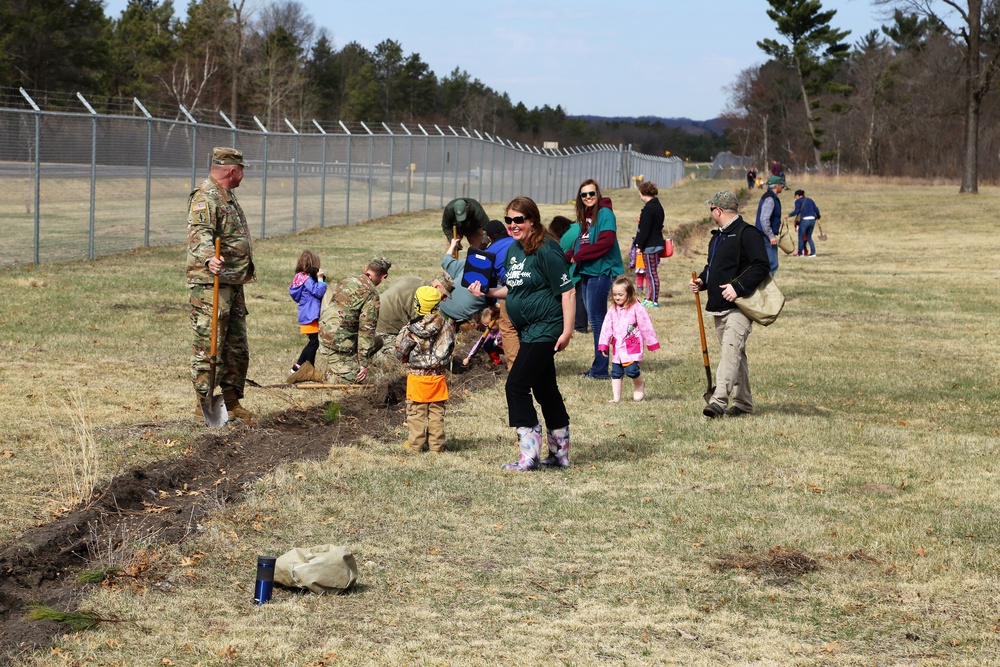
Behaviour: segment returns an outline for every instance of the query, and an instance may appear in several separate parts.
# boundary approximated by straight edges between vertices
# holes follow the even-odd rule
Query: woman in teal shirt
[[[526,197],[517,197],[507,205],[505,220],[514,239],[507,252],[505,286],[484,290],[478,281],[468,287],[473,294],[506,299],[506,307],[512,323],[518,331],[520,350],[508,374],[505,387],[508,406],[509,425],[516,428],[520,452],[519,461],[502,466],[507,470],[525,471],[543,467],[569,468],[569,417],[557,384],[554,354],[566,347],[573,333],[575,298],[573,285],[562,249],[547,233],[541,222],[540,213],[534,201]],[[547,433],[549,456],[541,462],[542,428],[532,400],[532,394],[541,407]]]
[[[582,375],[591,379],[609,379],[608,358],[599,352],[598,347],[601,328],[607,311],[608,300],[613,280],[625,272],[617,239],[616,219],[611,207],[611,201],[602,197],[598,184],[593,179],[587,179],[581,184],[576,201],[576,216],[581,225],[581,235],[573,251],[567,254],[567,259],[576,264],[577,272],[581,277],[580,287],[593,335],[594,355],[591,367]]]

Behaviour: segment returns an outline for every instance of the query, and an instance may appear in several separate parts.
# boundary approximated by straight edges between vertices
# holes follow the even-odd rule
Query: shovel
[[[716,388],[712,380],[712,376],[708,354],[706,337],[699,292],[694,293],[696,303],[703,359],[707,380],[708,389],[702,397],[707,404],[714,393]],[[697,274],[692,271],[692,280],[697,279]]]
[[[452,251],[451,256],[455,259],[457,259],[459,255],[459,250],[460,244],[456,244],[455,248]],[[453,239],[457,240],[461,238],[459,234],[457,225],[453,225]]]
[[[216,273],[214,277],[210,345],[210,358],[209,391],[207,396],[201,398],[201,407],[207,427],[218,428],[224,426],[228,420],[228,414],[225,404],[223,395],[214,395],[217,357],[217,348],[219,297],[219,277]],[[220,239],[215,238],[215,259],[220,258]]]

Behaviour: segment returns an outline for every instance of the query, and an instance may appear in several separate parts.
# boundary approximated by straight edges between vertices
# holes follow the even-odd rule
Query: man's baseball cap
[[[457,222],[464,222],[466,218],[466,210],[468,205],[464,199],[458,199],[453,202],[452,206],[454,211]]]
[[[770,187],[776,185],[781,185],[788,187],[783,177],[771,175],[768,179],[767,185]]]
[[[734,211],[738,210],[738,200],[736,196],[732,191],[727,190],[723,190],[718,192],[710,199],[705,202],[706,206],[717,207],[724,210],[730,210]]]
[[[490,240],[495,240],[508,236],[506,226],[498,220],[491,220],[486,227],[486,234]]]
[[[229,147],[214,147],[212,155],[212,163],[218,165],[234,165],[245,166],[242,151]]]

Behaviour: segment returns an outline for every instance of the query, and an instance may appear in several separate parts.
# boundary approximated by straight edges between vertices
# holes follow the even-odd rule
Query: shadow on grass
[[[784,414],[798,416],[806,416],[827,417],[832,416],[833,411],[829,409],[817,406],[798,403],[788,403],[770,404],[764,403],[755,405],[754,415],[775,415]]]

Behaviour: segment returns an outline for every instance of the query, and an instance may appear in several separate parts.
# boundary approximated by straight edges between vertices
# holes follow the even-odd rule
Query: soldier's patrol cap
[[[705,202],[706,205],[719,208],[725,210],[730,210],[734,211],[738,210],[738,200],[735,194],[729,190],[723,190],[718,192],[710,199]]]
[[[447,272],[443,272],[437,276],[436,279],[442,286],[448,294],[454,293],[455,286],[453,278]]]
[[[383,273],[387,274],[392,266],[391,262],[385,256],[380,256],[373,259],[369,262],[369,266],[377,267],[381,269]]]
[[[219,165],[234,165],[245,166],[242,151],[229,147],[214,147],[212,155],[212,164]]]

